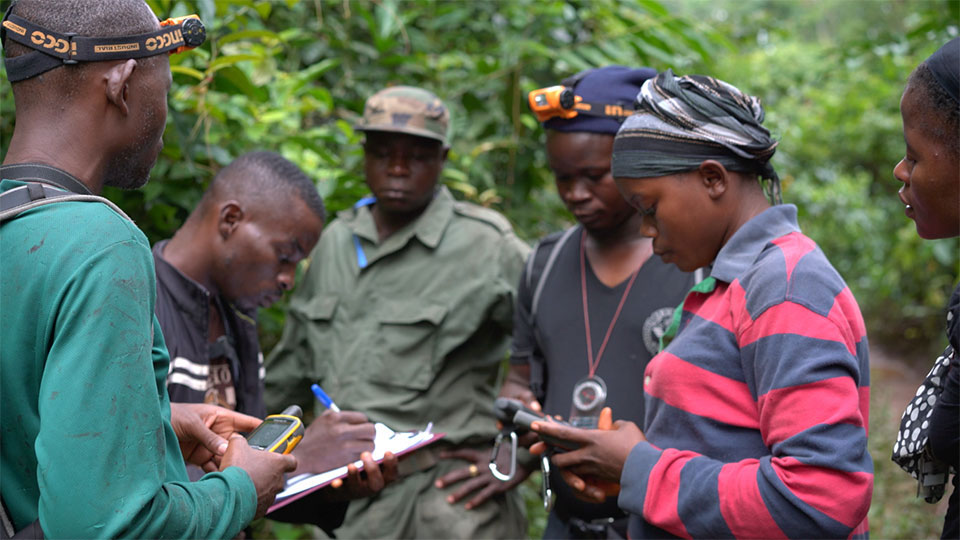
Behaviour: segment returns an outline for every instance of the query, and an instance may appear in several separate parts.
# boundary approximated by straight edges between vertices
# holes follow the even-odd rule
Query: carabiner
[[[549,458],[546,453],[541,456],[541,484],[543,504],[544,509],[549,513],[551,511],[553,504],[553,492],[550,486],[550,467]]]
[[[507,482],[513,478],[516,472],[518,439],[515,431],[509,431],[511,442],[510,469],[508,474],[503,473],[498,469],[497,461],[505,432],[500,432],[496,437],[494,446],[491,455],[489,465],[488,465],[492,475],[499,480],[503,482]]]

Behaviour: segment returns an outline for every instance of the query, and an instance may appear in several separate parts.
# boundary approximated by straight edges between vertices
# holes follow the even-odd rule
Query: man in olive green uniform
[[[330,224],[312,254],[310,267],[293,297],[282,340],[267,361],[266,398],[269,409],[295,402],[307,407],[314,403],[309,385],[317,381],[341,407],[360,411],[398,431],[425,429],[431,421],[434,431],[447,434],[443,440],[416,452],[400,463],[402,478],[372,498],[352,502],[343,526],[335,532],[343,538],[513,538],[525,535],[526,525],[519,494],[510,491],[468,511],[448,500],[454,490],[437,488],[436,480],[455,469],[476,477],[485,466],[496,430],[492,409],[498,372],[508,344],[516,286],[528,249],[514,234],[508,221],[497,212],[455,200],[445,187],[436,185],[447,154],[448,111],[433,93],[413,87],[392,87],[373,95],[366,103],[361,130],[365,132],[365,175],[371,194]]]

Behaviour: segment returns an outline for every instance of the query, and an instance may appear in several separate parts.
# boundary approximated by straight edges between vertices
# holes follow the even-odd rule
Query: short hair
[[[216,174],[201,202],[202,206],[216,200],[233,197],[239,198],[245,201],[262,200],[277,202],[279,195],[296,197],[303,201],[312,212],[326,222],[326,213],[323,201],[314,183],[299,167],[276,152],[266,151],[253,151],[240,156]]]
[[[954,159],[960,159],[960,106],[937,81],[927,62],[922,62],[913,72],[908,81],[908,86],[915,90],[920,92],[919,97],[925,108],[931,114],[934,121],[924,123],[923,128],[936,139],[942,141]]]
[[[157,17],[143,0],[18,0],[11,13],[57,33],[70,33],[90,37],[108,37],[134,35],[150,32],[158,28]],[[18,98],[30,102],[36,101],[31,95],[53,89],[69,97],[84,75],[88,62],[80,62],[73,65],[63,65],[35,77],[12,83],[14,89],[35,81],[43,82],[42,86],[35,87],[41,92],[21,92]],[[4,56],[11,58],[26,54],[34,50],[7,37],[3,44]],[[163,56],[158,55],[137,60],[146,63]],[[22,107],[26,102],[17,103]]]

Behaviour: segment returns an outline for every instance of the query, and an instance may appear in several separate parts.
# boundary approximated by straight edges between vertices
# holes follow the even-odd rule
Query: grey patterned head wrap
[[[612,166],[613,177],[640,178],[665,176],[694,170],[706,159],[716,160],[732,171],[756,174],[769,184],[764,188],[775,205],[781,202],[779,179],[769,161],[779,144],[762,125],[764,110],[757,98],[746,94],[728,83],[709,77],[696,75],[677,77],[669,69],[644,83],[638,96],[637,112],[623,123],[615,139]]]

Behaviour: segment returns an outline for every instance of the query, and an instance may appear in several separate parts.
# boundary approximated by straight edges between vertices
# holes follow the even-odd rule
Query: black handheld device
[[[571,425],[566,422],[552,418],[541,412],[535,411],[527,407],[520,400],[502,397],[495,399],[494,411],[497,418],[505,425],[513,425],[518,435],[530,431],[531,424],[535,421],[553,422],[565,425]],[[571,450],[578,448],[580,444],[546,435],[539,434],[541,439],[557,451]]]

